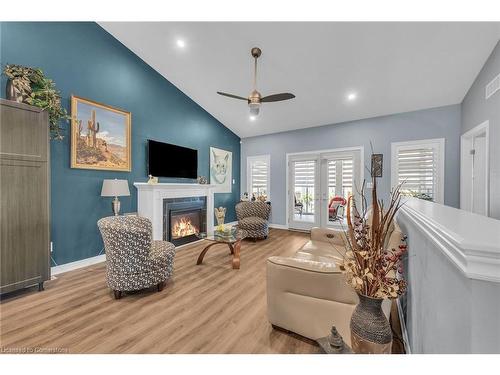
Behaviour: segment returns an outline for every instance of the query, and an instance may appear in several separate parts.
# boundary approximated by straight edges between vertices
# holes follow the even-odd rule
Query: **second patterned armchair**
[[[266,239],[269,233],[269,220],[271,209],[270,205],[268,203],[257,201],[253,201],[249,202],[239,202],[236,206],[236,213],[238,221],[238,228],[247,231],[247,237],[255,239],[260,238]]]
[[[152,240],[152,225],[148,218],[136,216],[112,216],[103,218],[98,221],[98,226],[103,239],[106,253],[106,277],[108,286],[113,290],[116,299],[121,298],[122,292],[138,290],[156,286],[160,292],[165,283],[172,274],[175,254],[175,246],[169,242]]]

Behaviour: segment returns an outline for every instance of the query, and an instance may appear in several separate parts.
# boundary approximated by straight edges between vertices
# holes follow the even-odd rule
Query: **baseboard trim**
[[[270,228],[279,229],[287,230],[289,229],[288,225],[286,225],[270,223],[269,226]]]
[[[52,276],[64,273],[70,271],[89,266],[95,264],[105,262],[106,258],[105,254],[96,256],[77,261],[56,266],[51,267],[51,274]]]
[[[309,233],[312,231],[305,229],[291,228],[287,228],[289,231],[303,233]]]
[[[400,324],[401,329],[403,338],[403,342],[405,349],[406,354],[411,354],[411,350],[407,328],[405,322],[401,304],[399,297],[396,301]]]

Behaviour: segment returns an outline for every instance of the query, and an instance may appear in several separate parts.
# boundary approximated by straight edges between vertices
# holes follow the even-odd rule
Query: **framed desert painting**
[[[72,122],[71,139],[71,168],[77,168],[122,171],[131,171],[131,113],[73,95],[71,101]]]

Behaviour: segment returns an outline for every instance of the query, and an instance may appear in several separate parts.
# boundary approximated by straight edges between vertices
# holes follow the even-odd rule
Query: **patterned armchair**
[[[263,202],[254,201],[252,202],[239,202],[236,206],[236,213],[238,221],[238,228],[245,230],[248,234],[247,236],[254,239],[258,238],[262,238],[266,239],[269,233],[268,222],[271,210],[271,206],[267,203]]]
[[[174,264],[175,246],[169,242],[152,240],[152,226],[149,219],[137,216],[113,216],[100,219],[97,223],[103,239],[106,253],[106,277],[108,286],[113,290],[116,299],[121,298],[122,292],[138,290],[148,288],[156,285],[160,292],[163,288],[166,281],[172,273]]]

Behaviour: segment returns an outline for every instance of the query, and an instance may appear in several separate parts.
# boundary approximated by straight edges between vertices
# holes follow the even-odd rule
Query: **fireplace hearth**
[[[164,199],[164,212],[163,239],[172,243],[177,246],[183,245],[195,241],[199,240],[198,234],[206,231],[206,197],[191,197],[189,198],[176,198]]]

